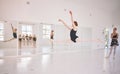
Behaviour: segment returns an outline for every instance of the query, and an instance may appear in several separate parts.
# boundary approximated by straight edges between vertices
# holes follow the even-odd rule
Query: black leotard
[[[50,39],[54,39],[52,34],[50,38]]]
[[[37,40],[36,37],[33,37],[33,41],[36,41]]]
[[[77,31],[73,30],[75,29],[71,29],[70,33],[70,37],[73,42],[76,42],[76,38],[78,38],[78,36],[76,34]]]
[[[22,41],[22,38],[19,38],[19,41]]]
[[[14,38],[17,38],[17,33],[14,32],[13,35]]]
[[[117,33],[116,35],[114,35],[111,42],[111,46],[115,46],[114,45],[118,46],[119,44],[117,39],[118,37]]]

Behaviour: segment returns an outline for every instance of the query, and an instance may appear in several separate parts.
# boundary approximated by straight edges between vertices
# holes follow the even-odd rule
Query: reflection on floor
[[[44,52],[46,53],[44,54],[37,53],[42,51],[40,51],[38,50],[34,52],[38,54],[32,54],[34,56],[30,56],[24,57],[26,56],[16,57],[5,57],[0,59],[0,74],[120,74],[120,51],[118,47],[116,57],[114,60],[111,54],[111,57],[108,59],[104,58],[108,49],[75,49],[69,48],[69,49],[62,47],[57,47],[60,49],[52,49],[50,52],[49,48],[50,49],[49,47],[45,47],[42,52]],[[22,52],[22,54],[31,55],[29,53],[33,53],[33,51],[34,49],[28,49],[27,48],[25,52]],[[4,56],[4,54],[2,55],[1,53],[3,52],[0,52],[1,56]],[[29,52],[27,54],[28,50],[32,50]],[[60,51],[55,51],[58,50]],[[61,52],[60,50],[61,48]],[[22,49],[21,51],[23,51]]]
[[[10,57],[15,56],[30,56],[36,54],[41,54],[54,53],[58,53],[62,52],[60,53],[67,52],[74,52],[78,51],[82,49],[86,50],[87,49],[91,49],[91,47],[82,46],[75,44],[77,45],[71,45],[73,46],[69,45],[63,45],[65,46],[61,45],[63,46],[58,45],[60,46],[54,46],[54,48],[51,48],[51,46],[44,46],[37,48],[29,47],[25,47],[20,49],[16,48],[12,48],[6,49],[8,48],[0,49],[0,57],[4,57],[3,56],[7,57],[10,56],[8,57],[12,56]]]

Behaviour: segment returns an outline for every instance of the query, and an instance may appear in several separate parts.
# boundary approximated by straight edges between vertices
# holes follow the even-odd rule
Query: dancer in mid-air
[[[72,40],[75,44],[76,43],[78,36],[76,34],[78,26],[78,25],[77,21],[75,21],[73,20],[73,16],[71,11],[69,11],[71,17],[72,27],[70,27],[61,19],[59,19],[59,22],[62,22],[64,25],[65,26],[70,30],[70,36],[71,42]]]
[[[13,34],[13,38],[12,38],[8,40],[3,41],[3,42],[7,42],[12,40],[17,39],[17,29],[12,26],[12,23],[11,26]]]
[[[111,45],[110,51],[107,57],[108,58],[109,58],[114,48],[113,59],[115,59],[116,49],[117,46],[119,45],[118,40],[118,36],[119,36],[117,32],[117,28],[115,28],[117,27],[113,28],[113,33],[111,35],[111,43],[110,47]]]

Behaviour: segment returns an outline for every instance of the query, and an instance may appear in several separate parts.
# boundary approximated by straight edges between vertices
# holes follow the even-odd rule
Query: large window
[[[4,28],[4,23],[0,22],[0,41],[3,41],[4,39],[4,32],[3,34]]]
[[[51,26],[52,25],[43,25],[43,38],[49,39],[50,38]]]
[[[32,25],[22,25],[22,34],[32,34]]]
[[[108,48],[109,44],[109,29],[107,28],[106,27],[103,31],[105,42],[105,47]]]

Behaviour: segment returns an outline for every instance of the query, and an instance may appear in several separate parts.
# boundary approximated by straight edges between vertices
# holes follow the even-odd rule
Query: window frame
[[[4,41],[4,22],[0,21],[0,26],[2,25],[2,27],[0,27],[0,32],[2,33],[0,34],[0,41]],[[2,32],[1,31],[2,31]]]
[[[44,24],[42,26],[42,34],[43,32],[42,38],[45,39],[50,39],[50,34],[52,29],[52,25]]]
[[[21,27],[21,33],[24,34],[29,34],[27,35],[33,34],[33,30],[32,25],[26,24],[22,24]],[[24,30],[23,28],[24,26]]]

